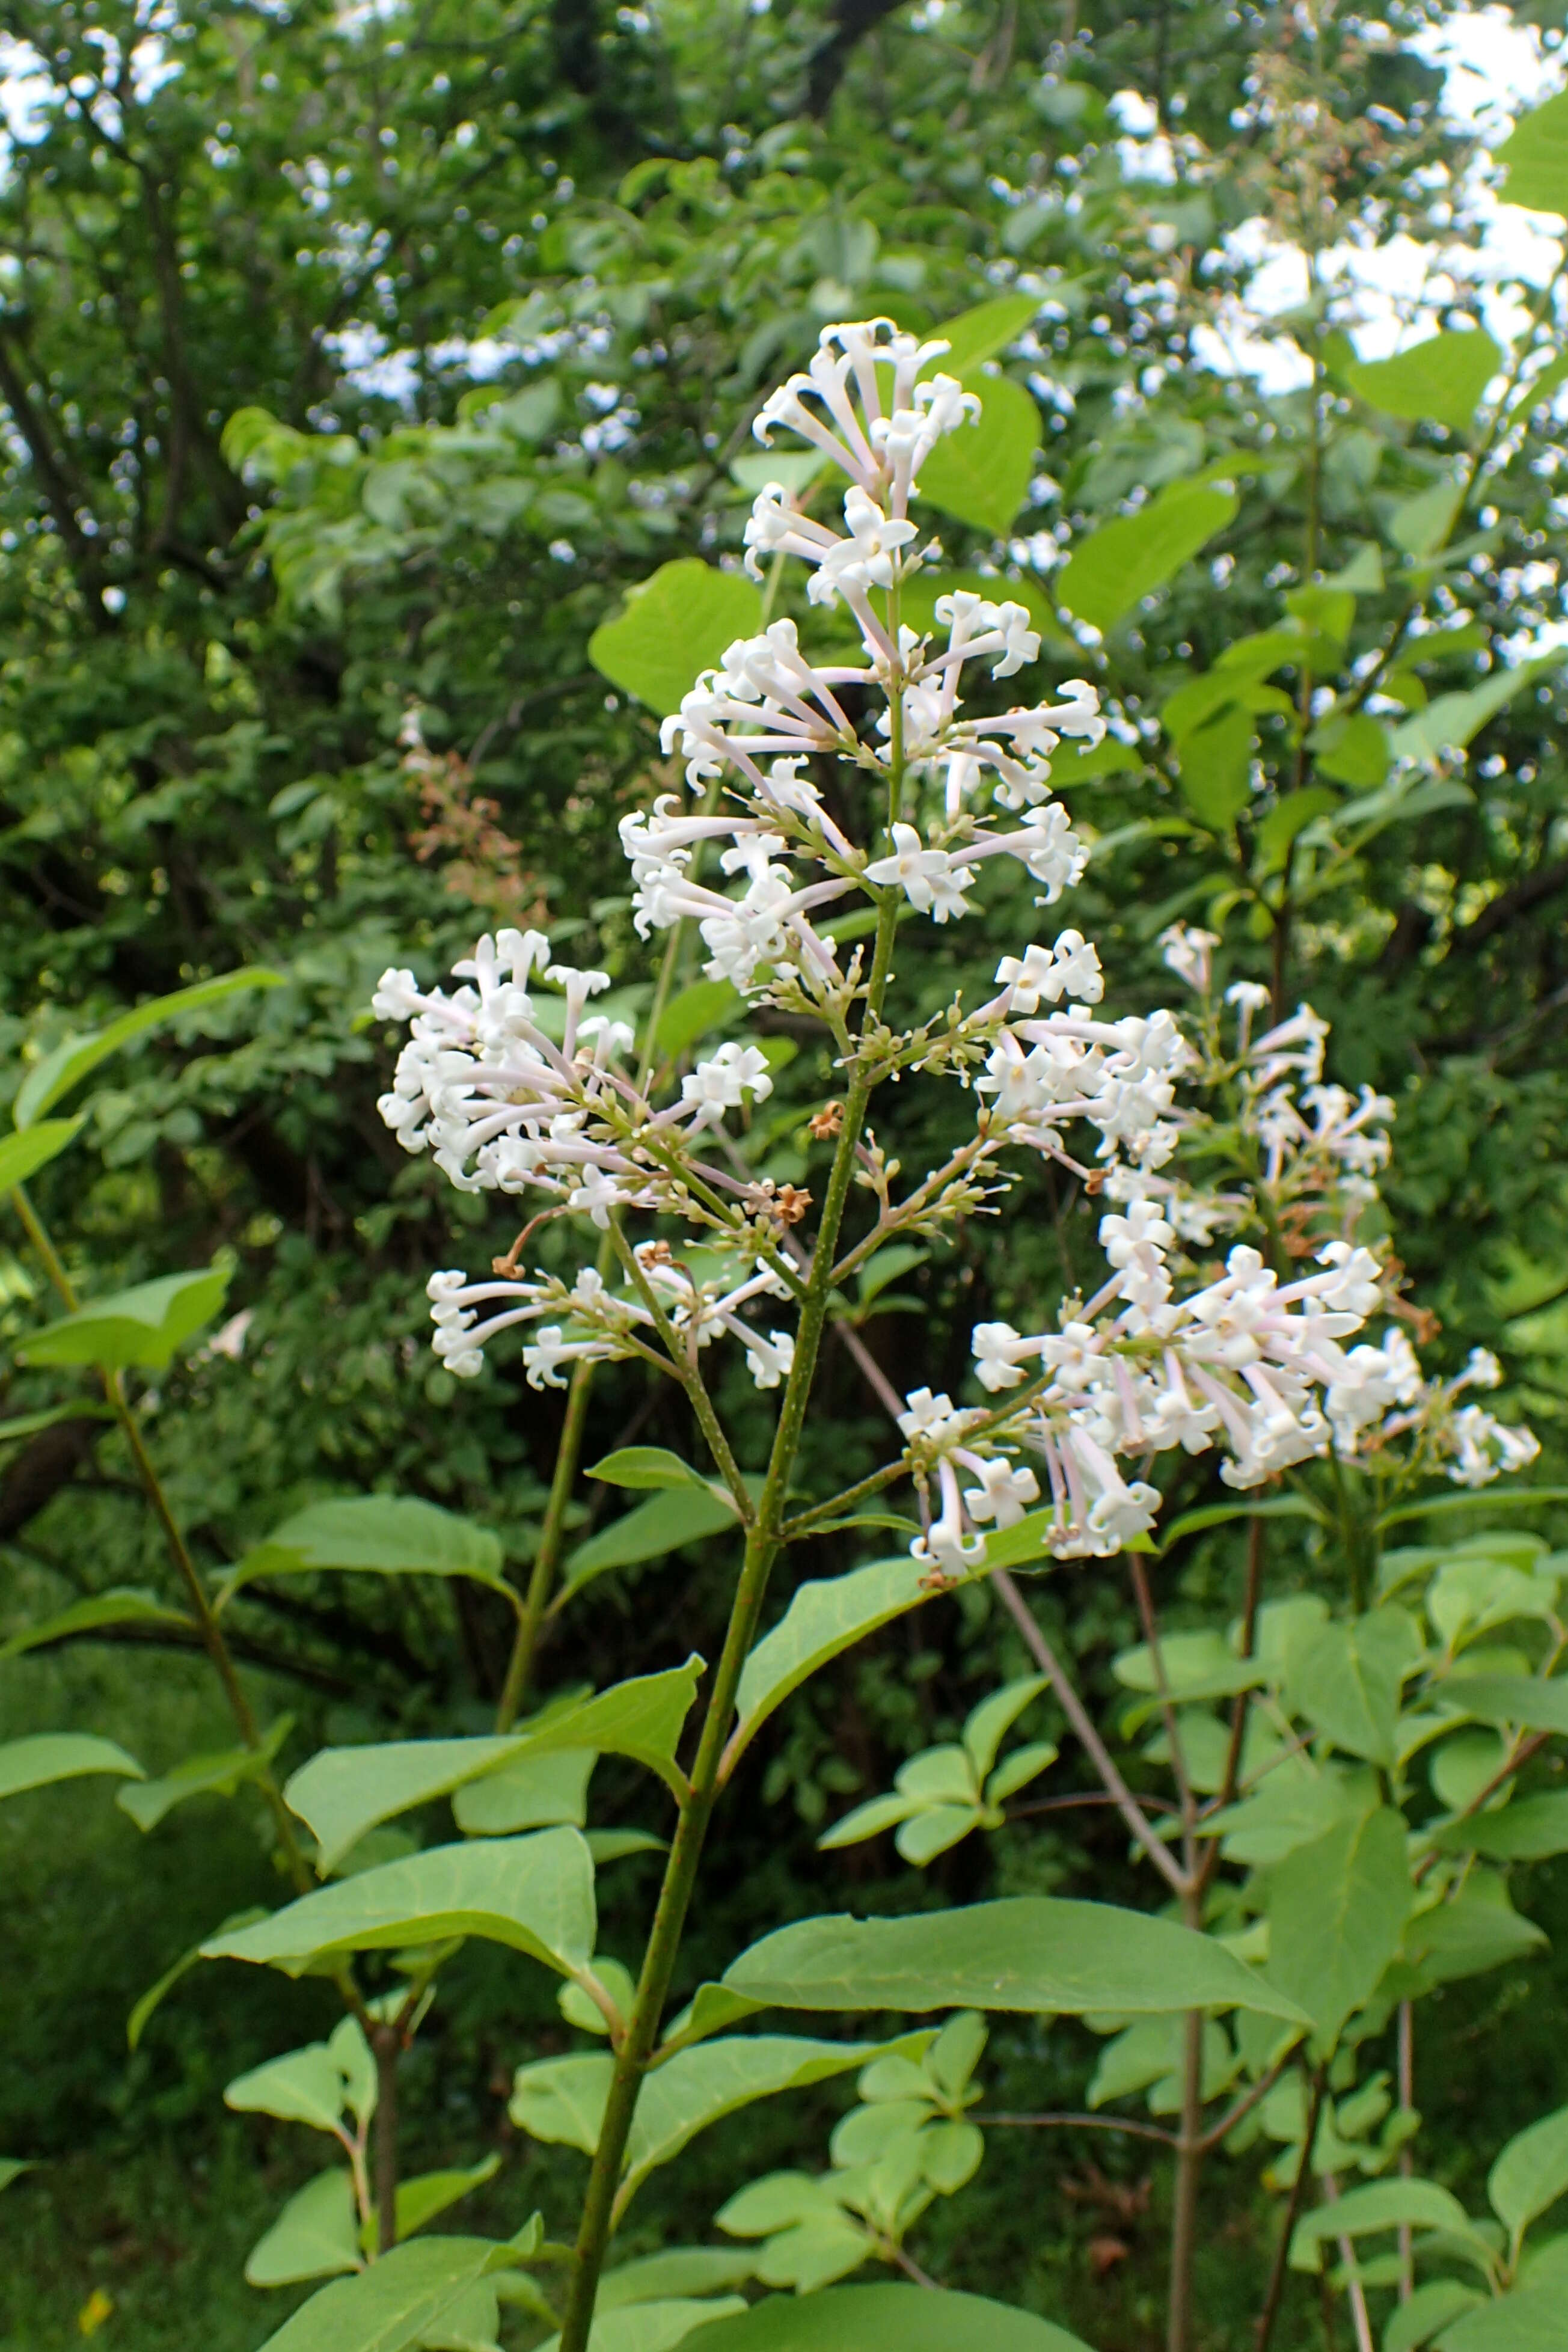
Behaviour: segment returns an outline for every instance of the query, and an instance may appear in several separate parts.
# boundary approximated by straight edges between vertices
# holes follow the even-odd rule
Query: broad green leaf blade
[[[290,2199],[277,2220],[252,2249],[245,2263],[244,2277],[254,2287],[278,2286],[362,2269],[357,2236],[357,2221],[352,2176],[346,2166],[318,2175]]]
[[[760,2099],[827,2080],[892,2052],[905,2053],[923,2047],[923,2038],[908,2036],[872,2044],[829,2042],[789,2036],[746,2035],[683,2050],[645,2079],[627,2145],[619,2202],[622,2208],[654,2168],[669,2161],[709,2125]]]
[[[1319,2267],[1319,2247],[1342,2237],[1351,2239],[1405,2225],[1426,2230],[1467,2231],[1472,2227],[1464,2208],[1451,2193],[1434,2182],[1418,2179],[1379,2180],[1350,2190],[1332,2202],[1319,2207],[1298,2222],[1290,2242],[1289,2263],[1293,2269],[1313,2272]]]
[[[292,1727],[293,1717],[282,1716],[272,1724],[258,1748],[236,1749],[188,1759],[164,1777],[120,1789],[115,1801],[145,1833],[153,1830],[171,1810],[191,1798],[206,1793],[230,1797],[242,1783],[264,1778]]]
[[[264,969],[249,968],[221,975],[153,1000],[124,1014],[100,1031],[60,1044],[28,1073],[13,1104],[14,1123],[18,1129],[30,1128],[98,1065],[121,1046],[163,1023],[196,1012],[244,991],[283,985],[283,975]]]
[[[661,1775],[679,1793],[684,1786],[673,1756],[704,1662],[694,1656],[679,1668],[632,1680],[554,1713],[536,1730],[470,1738],[397,1742],[321,1751],[291,1777],[285,1788],[286,1801],[319,1840],[321,1868],[330,1869],[368,1830],[420,1803],[438,1798],[523,1759],[583,1751],[626,1755]]]
[[[1332,2044],[1348,2018],[1368,1999],[1399,1948],[1412,1900],[1403,1817],[1384,1805],[1367,1815],[1341,1822],[1312,1843],[1295,1848],[1277,1868],[1269,1886],[1270,1980],[1310,2014],[1325,2045]]]
[[[1169,1921],[1101,1904],[1026,1895],[910,1918],[859,1921],[844,1915],[805,1921],[778,1931],[752,1948],[727,1969],[721,1986],[760,2005],[831,2011],[969,2008],[1060,2014],[1237,2008],[1305,2025],[1311,2013],[1213,1940]]]
[[[148,1594],[128,1589],[115,1589],[73,1604],[54,1616],[21,1629],[0,1647],[0,1661],[81,1634],[122,1623],[152,1624],[195,1630],[195,1621]]]
[[[701,671],[717,666],[731,641],[754,635],[760,629],[763,605],[761,589],[741,573],[719,571],[698,558],[682,558],[664,564],[644,583],[628,592],[622,614],[595,629],[588,644],[588,658],[604,677],[663,717],[676,713]]]
[[[439,2170],[398,2181],[395,2201],[395,2235],[399,2243],[494,2176],[500,2166],[500,2154],[492,2153],[471,2167]]]
[[[1397,758],[1440,760],[1445,754],[1465,749],[1486,723],[1535,681],[1543,672],[1559,665],[1555,656],[1500,668],[1473,688],[1436,696],[1425,708],[1394,730],[1393,751]],[[1405,793],[1395,804],[1400,809],[1413,796]],[[1347,819],[1355,813],[1353,809],[1342,813]]]
[[[521,1755],[497,1770],[464,1784],[453,1792],[453,1816],[464,1835],[500,1835],[563,1823],[584,1828],[586,1821],[588,1784],[597,1760],[597,1750],[582,1748]]]
[[[727,2296],[714,2304],[686,2298],[643,2302],[605,2311],[602,2302],[587,2339],[587,2352],[670,2352],[688,2340],[693,2328],[726,2315],[743,2314],[747,2307],[743,2297]],[[561,2338],[557,2334],[537,2347],[537,2352],[559,2352]]]
[[[900,621],[920,635],[946,635],[945,625],[936,620],[935,606],[940,598],[964,590],[995,603],[1008,601],[1024,605],[1029,615],[1028,625],[1047,644],[1076,649],[1076,642],[1061,625],[1038,580],[1006,572],[986,572],[965,567],[938,572],[924,569],[903,583],[900,589]],[[1053,791],[1058,791],[1075,769],[1074,750],[1064,744],[1053,758],[1052,775]],[[1089,752],[1089,746],[1079,746],[1079,753]]]
[[[1048,1687],[1048,1677],[1034,1675],[1008,1684],[978,1705],[970,1714],[963,1727],[963,1742],[978,1780],[984,1781],[994,1764],[1001,1741],[1039,1694]]]
[[[1055,1741],[1030,1742],[1012,1753],[987,1780],[985,1790],[986,1801],[993,1806],[1002,1803],[1037,1778],[1057,1760],[1059,1751]]]
[[[1058,581],[1058,601],[1072,613],[1104,632],[1133,610],[1142,598],[1160,587],[1236,516],[1238,501],[1234,491],[1211,485],[1177,484],[1166,488],[1136,513],[1105,524],[1077,547]]]
[[[1402,419],[1436,422],[1460,435],[1468,431],[1487,386],[1502,366],[1502,354],[1489,334],[1479,328],[1468,331],[1445,331],[1386,360],[1352,362],[1343,373],[1349,386],[1373,407]]]
[[[887,1794],[864,1802],[839,1820],[818,1839],[818,1851],[833,1851],[850,1846],[903,1823],[919,1808],[920,1799],[900,1794]]]
[[[1377,1783],[1371,1770],[1331,1765],[1313,1769],[1295,1759],[1275,1765],[1248,1797],[1204,1819],[1203,1834],[1223,1838],[1225,1858],[1256,1868],[1269,1868],[1296,1848],[1315,1843],[1346,1817],[1364,1818],[1378,1803]]]
[[[1437,2352],[1563,2352],[1564,2320],[1563,2297],[1560,2289],[1549,2286],[1515,2292],[1479,2307],[1447,2328],[1437,2341]]]
[[[0,1745],[0,1799],[76,1777],[108,1773],[140,1780],[145,1778],[143,1769],[117,1744],[89,1734],[40,1734]]]
[[[111,1409],[105,1404],[96,1405],[82,1401],[0,1421],[0,1447],[20,1443],[66,1421],[109,1421],[114,1418]]]
[[[745,1013],[745,1001],[728,981],[698,981],[674,992],[660,1015],[653,1042],[660,1057],[672,1061],[699,1039],[715,1028],[731,1027]]]
[[[1037,2315],[980,2296],[900,2284],[833,2287],[802,2297],[768,2297],[742,2317],[717,2322],[687,2337],[688,2352],[1089,2352],[1081,2340]]]
[[[133,1366],[162,1370],[175,1353],[221,1307],[233,1271],[227,1266],[165,1276],[92,1302],[32,1334],[16,1350],[18,1360],[30,1365],[67,1366],[93,1365],[110,1370]]]
[[[0,2190],[6,2189],[19,2177],[37,2168],[36,2165],[30,2160],[0,2158]]]
[[[1507,139],[1493,152],[1493,160],[1506,170],[1504,194],[1508,203],[1568,216],[1568,93],[1557,95],[1521,118]]]
[[[338,2280],[310,2298],[261,2348],[261,2352],[412,2352],[458,2300],[505,2259],[505,2251],[484,2240],[458,2237],[420,2239],[395,2248],[355,2277]]]
[[[1510,2140],[1495,2161],[1488,2179],[1488,2193],[1494,2210],[1508,2228],[1516,2244],[1529,2224],[1550,2208],[1568,2189],[1568,2106],[1539,2120]]]
[[[127,2041],[129,2049],[134,2053],[153,2013],[178,1982],[202,1961],[202,1949],[199,1943],[187,1948],[135,2002],[127,2019]],[[261,1906],[251,1906],[225,1917],[216,1932],[220,1934],[249,1925],[268,1916]]]
[[[1037,297],[1026,293],[1012,293],[985,300],[932,330],[932,339],[946,341],[949,351],[929,361],[921,373],[925,379],[941,373],[965,381],[971,372],[1004,352],[1033,322],[1040,308]]]
[[[253,1580],[321,1571],[363,1572],[393,1576],[416,1574],[465,1577],[503,1593],[515,1606],[518,1596],[501,1573],[502,1548],[493,1532],[422,1498],[369,1494],[317,1503],[293,1515],[244,1557],[224,1584],[222,1601]]]
[[[65,1150],[80,1128],[83,1120],[79,1118],[51,1121],[0,1138],[0,1192],[20,1185]]]
[[[500,2352],[500,2299],[496,2284],[487,2280],[469,2287],[445,2308],[437,2322],[421,2336],[421,2352]]]
[[[525,2064],[516,2071],[508,2113],[514,2126],[546,2144],[573,2146],[591,2155],[596,2147],[614,2070],[614,2060],[607,2052],[590,2052]]]
[[[1545,1948],[1548,1939],[1539,1927],[1512,1908],[1501,1880],[1485,1880],[1474,1872],[1464,1893],[1411,1918],[1405,1932],[1400,1958],[1391,1977],[1401,1995],[1426,1992],[1436,1985],[1458,1980],[1526,1958]],[[1407,1967],[1414,1973],[1408,1985],[1403,1979]]]
[[[1394,1762],[1394,1726],[1402,1681],[1418,1662],[1420,1644],[1409,1618],[1398,1608],[1384,1608],[1349,1625],[1331,1623],[1290,1651],[1286,1693],[1289,1705],[1344,1751],[1388,1768]]]
[[[666,1489],[696,1488],[707,1493],[707,1484],[699,1472],[668,1449],[654,1446],[632,1446],[618,1449],[584,1471],[584,1475],[628,1489]]]
[[[1493,1487],[1459,1494],[1440,1495],[1382,1513],[1375,1523],[1380,1532],[1402,1523],[1480,1508],[1489,1513],[1499,1508],[1536,1507],[1568,1500],[1568,1486],[1544,1486],[1534,1487]]]
[[[895,1846],[900,1856],[913,1866],[921,1869],[980,1827],[982,1816],[978,1806],[936,1803],[921,1809],[900,1826],[895,1834]]]
[[[1214,1526],[1241,1519],[1283,1517],[1309,1517],[1321,1522],[1323,1514],[1305,1497],[1288,1496],[1256,1500],[1242,1504],[1217,1504],[1200,1507],[1179,1516],[1163,1533],[1159,1549],[1164,1552],[1187,1535],[1200,1532]]]
[[[1437,2278],[1417,2287],[1408,2300],[1398,2306],[1390,2318],[1382,2338],[1382,2352],[1416,2352],[1416,2348],[1430,2342],[1448,2322],[1485,2300],[1477,2290],[1451,2278]]]
[[[1436,1685],[1430,1696],[1476,1719],[1568,1737],[1568,1676],[1552,1679],[1520,1675],[1458,1675]]]
[[[687,1544],[737,1528],[739,1522],[732,1501],[703,1482],[694,1486],[683,1481],[671,1491],[657,1495],[599,1532],[569,1555],[563,1570],[566,1590],[573,1593],[594,1577],[610,1569],[636,1564],[662,1556]]]
[[[762,1723],[818,1667],[882,1625],[931,1597],[920,1567],[907,1556],[876,1562],[844,1576],[804,1584],[797,1590],[784,1618],[749,1654],[737,1693],[738,1722],[725,1762],[729,1770]]]
[[[741,2284],[753,2274],[755,2256],[748,2250],[716,2247],[674,2247],[619,2265],[602,2276],[596,2309],[599,2315],[634,2304],[712,2294]]]
[[[426,1945],[470,1935],[510,1946],[567,1975],[588,1962],[594,1950],[595,1922],[592,1859],[579,1832],[559,1826],[530,1836],[441,1847],[368,1871],[306,1895],[255,1927],[216,1937],[203,1947],[203,1957],[273,1965],[297,1977],[316,1959],[360,1950]]]
[[[395,1742],[320,1751],[290,1777],[284,1789],[285,1801],[318,1840],[317,1867],[329,1874],[368,1831],[414,1807],[447,1794],[519,1756],[521,1745],[514,1735],[439,1740]]]
[[[237,2112],[265,2113],[283,2120],[299,2122],[323,2132],[335,2133],[346,2105],[346,2084],[343,2070],[332,2050],[322,2041],[286,2053],[238,2076],[225,2088],[225,2104]]]
[[[1568,1790],[1553,1790],[1514,1801],[1498,1811],[1487,1811],[1460,1818],[1442,1828],[1435,1842],[1445,1851],[1476,1852],[1499,1860],[1538,1860],[1568,1853]]]
[[[942,439],[922,462],[917,487],[921,497],[955,519],[999,537],[1007,531],[1027,496],[1041,437],[1039,411],[1031,394],[1009,378],[975,372],[964,383],[983,402],[983,415],[977,425],[967,422]]]

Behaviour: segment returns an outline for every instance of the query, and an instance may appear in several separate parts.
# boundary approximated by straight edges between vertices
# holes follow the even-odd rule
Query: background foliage
[[[652,6],[2,0],[0,25],[28,76],[0,191],[0,1084],[9,1088],[67,1031],[240,962],[287,976],[267,997],[215,1006],[108,1066],[89,1097],[90,1150],[56,1164],[37,1192],[97,1287],[221,1260],[235,1320],[168,1381],[153,1425],[160,1464],[205,1567],[233,1559],[293,1507],[335,1492],[395,1486],[481,1519],[526,1566],[559,1424],[518,1368],[498,1365],[448,1417],[452,1384],[425,1350],[424,1271],[460,1253],[451,1194],[402,1157],[374,1111],[386,1044],[363,1012],[377,972],[406,955],[443,970],[485,922],[589,908],[571,952],[620,978],[633,961],[616,820],[659,766],[656,728],[590,661],[626,591],[676,556],[733,562],[748,499],[732,466],[772,377],[806,354],[826,320],[882,308],[920,326],[1014,292],[1016,495],[947,534],[953,561],[1039,574],[1142,494],[1245,474],[1249,495],[1165,591],[1127,613],[1104,607],[1121,725],[1073,805],[1100,837],[1079,908],[1125,969],[1155,969],[1154,934],[1180,913],[1223,928],[1236,968],[1335,1023],[1335,1073],[1400,1105],[1391,1199],[1431,1354],[1493,1342],[1560,1477],[1568,1406],[1564,714],[1558,672],[1542,668],[1506,701],[1487,694],[1494,632],[1523,644],[1558,612],[1557,452],[1549,408],[1531,412],[1473,531],[1442,558],[1422,536],[1469,418],[1413,423],[1361,397],[1337,311],[1318,291],[1278,324],[1319,354],[1313,392],[1258,389],[1211,364],[1260,223],[1310,249],[1444,244],[1475,134],[1440,106],[1425,8],[1226,8],[1205,0]],[[194,1978],[128,2059],[123,2019],[140,1991],[224,1912],[266,1896],[268,1866],[235,1811],[212,1803],[135,1843],[89,1791],[19,1799],[4,1815],[0,1967],[34,1989],[0,2059],[0,2141],[50,2161],[0,2206],[0,2344],[63,2345],[104,2298],[106,2342],[188,2342],[188,2314],[209,2314],[205,2341],[247,2346],[260,2333],[237,2255],[301,2159],[258,2117],[214,2120],[223,2080],[300,2035],[301,2004],[247,1971]],[[1446,696],[1481,698],[1468,735],[1450,719],[1427,799],[1352,827],[1292,898],[1289,845],[1244,818],[1248,763],[1293,783],[1277,697],[1152,719],[1228,645],[1279,621],[1281,594],[1326,572],[1359,590],[1348,658],[1386,635],[1402,555],[1440,562],[1437,639],[1416,640],[1384,721],[1407,727]],[[813,1906],[826,1822],[1024,1667],[982,1601],[940,1654],[910,1621],[765,1733],[762,1813],[723,1818],[694,1969]],[[238,1654],[300,1719],[299,1753],[328,1738],[486,1727],[505,1664],[506,1606],[473,1585],[253,1591],[234,1614]],[[1102,2346],[1155,2340],[1137,2151],[1096,2139],[1005,2147],[931,2258],[952,2284],[1001,2278]],[[90,1417],[0,1451],[7,1620],[162,1570],[114,1440]],[[1439,1995],[1440,2043],[1424,2054],[1421,2104],[1475,2203],[1484,2150],[1564,2095],[1550,1963]],[[143,1657],[128,1642],[67,1644],[0,1668],[0,1729],[90,1720],[155,1768],[226,1738],[195,1664],[163,1658],[150,1713]],[[496,1955],[475,1959],[441,2004],[409,2089],[430,2162],[510,2146],[520,1985]],[[1062,1203],[1041,1188],[1005,1251],[984,1224],[900,1278],[867,1343],[896,1367],[912,1315],[958,1379],[971,1322],[1062,1288]],[[606,1577],[547,1653],[551,1684],[611,1680],[710,1643],[725,1569],[700,1547]],[[1104,1815],[1016,1832],[1003,1864],[971,1840],[921,1883],[888,1843],[852,1848],[831,1866],[859,1909],[1065,1886],[1091,1861],[1102,1883],[1125,1842]],[[640,2215],[648,2241],[704,2229],[738,2165],[790,2161],[800,2112],[738,2118]],[[1044,1603],[1092,1684],[1133,1635],[1121,1585],[1090,1565],[1057,1582]],[[628,1376],[601,1380],[588,1443],[682,1445],[680,1414]],[[1044,2060],[1074,2105],[1085,2038],[1072,2026],[1005,2028],[992,2042],[993,2090]],[[832,1362],[836,1484],[871,1460],[879,1412],[847,1355]],[[1378,741],[1325,745],[1316,782],[1336,812],[1380,789]],[[1170,1591],[1196,1608],[1225,1596],[1238,1572],[1222,1532],[1179,1554]],[[0,1336],[17,1339],[39,1314],[36,1271],[0,1235]],[[933,1007],[984,961],[982,940],[943,938],[918,980]],[[769,1107],[782,1181],[802,1166],[804,1066]],[[1199,2291],[1217,2345],[1240,2247],[1215,2242]],[[23,1417],[54,1391],[17,1371],[0,1414]],[[827,1535],[800,1561],[820,1576],[858,1555]],[[1510,2064],[1477,2062],[1506,2004]],[[1463,281],[1440,321],[1476,315]]]

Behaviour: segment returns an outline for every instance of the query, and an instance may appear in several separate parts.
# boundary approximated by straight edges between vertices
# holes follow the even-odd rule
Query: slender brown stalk
[[[1167,2352],[1185,2352],[1190,2337],[1198,2196],[1205,2150],[1202,2125],[1202,2082],[1205,2018],[1202,2011],[1188,2011],[1184,2021],[1181,2127],[1176,2144],[1167,2294]]]
[[[989,1580],[1017,1626],[1030,1654],[1051,1684],[1058,1699],[1132,1834],[1178,1898],[1186,1891],[1186,1877],[1143,1812],[1111,1759],[1068,1677],[1056,1657],[1013,1580],[1005,1570],[994,1570]]]
[[[386,2254],[396,2242],[397,2137],[397,2063],[403,2039],[396,2023],[386,2021],[374,2025],[372,2040],[377,2075],[377,2103],[374,2121],[374,2194],[378,2253]]]
[[[1262,2307],[1255,2332],[1253,2352],[1268,2352],[1281,2306],[1290,2244],[1300,2215],[1310,2168],[1326,2089],[1327,2067],[1321,2067],[1312,2074],[1300,2160],[1289,2197]]]
[[[1175,2136],[1156,2126],[1128,2119],[1107,2117],[1087,2113],[1063,2111],[1031,2114],[974,2110],[970,2118],[976,2123],[997,2127],[1066,2127],[1091,2129],[1146,2138],[1172,2149],[1177,2145]]]
[[[1376,2352],[1368,2311],[1352,2241],[1342,2234],[1335,2241],[1340,2258],[1347,2274],[1347,2288],[1358,2352]],[[1338,2184],[1331,2171],[1321,2177],[1324,2202],[1331,2206],[1339,2201]]]

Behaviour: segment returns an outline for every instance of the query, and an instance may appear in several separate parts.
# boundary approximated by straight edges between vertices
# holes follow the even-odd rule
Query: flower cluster
[[[1106,1279],[1092,1297],[1068,1300],[1053,1330],[984,1322],[973,1336],[981,1407],[916,1391],[900,1423],[908,1465],[933,1509],[914,1552],[937,1575],[963,1574],[984,1555],[985,1528],[1009,1526],[1047,1492],[1050,1546],[1062,1555],[1110,1553],[1151,1528],[1161,1498],[1148,1474],[1161,1452],[1220,1453],[1222,1478],[1243,1489],[1330,1451],[1365,1457],[1415,1423],[1465,1484],[1518,1464],[1531,1441],[1454,1398],[1481,1372],[1429,1391],[1397,1328],[1378,1348],[1355,1337],[1386,1301],[1382,1270],[1357,1234],[1388,1151],[1386,1099],[1324,1083],[1325,1025],[1308,1007],[1268,1024],[1268,992],[1243,981],[1215,998],[1212,935],[1179,926],[1164,937],[1165,963],[1198,1001],[1192,1037],[1170,1010],[1110,1011],[1097,948],[1071,927],[1002,955],[985,1001],[908,1031],[890,1026],[859,948],[844,957],[826,910],[870,906],[883,940],[910,914],[944,925],[973,912],[990,860],[1015,860],[1049,908],[1079,879],[1089,854],[1049,782],[1062,737],[1093,745],[1105,730],[1093,688],[1069,679],[1056,700],[965,717],[965,673],[1009,680],[1040,654],[1025,604],[938,583],[932,632],[907,625],[903,591],[941,552],[910,517],[921,467],[944,435],[977,428],[979,400],[934,367],[945,351],[876,320],[826,328],[813,362],[763,405],[757,437],[790,429],[848,477],[839,522],[818,520],[775,482],[759,494],[746,532],[747,563],[792,555],[809,566],[807,604],[843,606],[860,635],[860,659],[811,660],[790,617],[731,645],[663,729],[697,804],[668,793],[621,822],[639,934],[694,925],[712,978],[824,1025],[843,1067],[868,1086],[909,1070],[957,1076],[975,1105],[971,1140],[900,1200],[879,1154],[861,1144],[859,1178],[878,1198],[875,1227],[848,1246],[835,1281],[880,1246],[995,1196],[1036,1154],[1060,1162],[1102,1199]],[[426,1151],[458,1189],[528,1196],[530,1221],[489,1280],[442,1271],[429,1284],[437,1354],[456,1375],[477,1374],[491,1338],[520,1326],[529,1381],[559,1386],[571,1364],[639,1355],[684,1371],[721,1336],[740,1344],[759,1387],[789,1380],[795,1351],[786,1317],[810,1276],[809,1194],[754,1179],[731,1122],[769,1097],[772,1066],[759,1045],[726,1040],[676,1078],[609,1008],[591,1012],[609,976],[555,962],[541,932],[508,930],[480,940],[450,992],[385,973],[373,1008],[409,1028],[381,1114],[408,1150]],[[518,1270],[520,1250],[541,1221],[580,1215],[606,1236],[600,1266],[572,1280]],[[686,1238],[628,1240],[630,1215],[673,1221]],[[847,778],[830,810],[812,767],[826,758]],[[1068,1155],[1072,1129],[1089,1130],[1095,1167]],[[1203,1260],[1221,1234],[1232,1238],[1223,1264]]]

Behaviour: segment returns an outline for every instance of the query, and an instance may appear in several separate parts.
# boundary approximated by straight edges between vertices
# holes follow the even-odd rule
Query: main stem
[[[374,2120],[374,2199],[378,2255],[389,2252],[396,2243],[397,2132],[397,2064],[403,2037],[397,2025],[389,2021],[376,2025],[372,2039],[377,2074],[377,2103]]]
[[[829,1305],[836,1244],[848,1195],[870,1089],[864,1071],[851,1076],[797,1331],[796,1346],[754,1522],[750,1529],[721,1654],[707,1706],[690,1783],[669,1855],[624,2042],[617,2055],[584,2204],[559,2352],[585,2352],[626,2146],[642,2082],[667,1999],[717,1792],[725,1739],[744,1662],[755,1636],[769,1574],[780,1547],[784,1507]],[[868,1017],[880,1013],[897,918],[897,899],[889,894],[881,906],[868,993]]]

